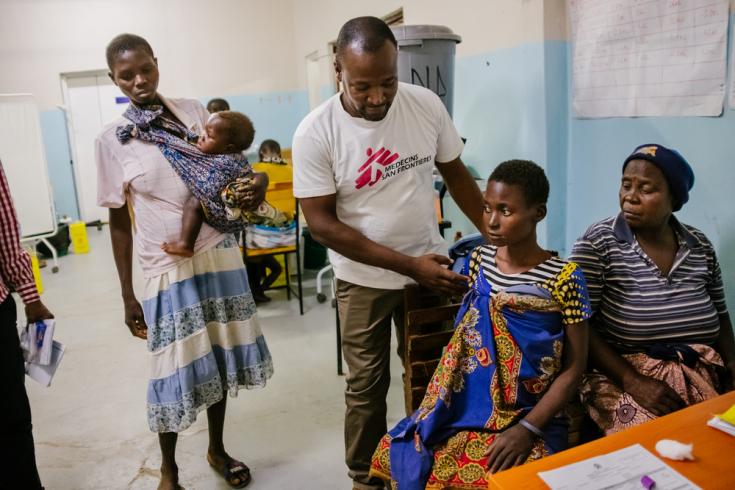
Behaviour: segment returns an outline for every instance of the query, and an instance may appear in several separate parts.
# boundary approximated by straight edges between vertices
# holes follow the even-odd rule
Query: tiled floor
[[[145,343],[132,337],[123,323],[122,305],[107,229],[88,228],[91,252],[85,255],[62,257],[60,273],[51,275],[50,266],[42,270],[45,291],[42,299],[57,317],[56,338],[67,346],[65,356],[51,388],[42,388],[30,379],[26,384],[32,405],[38,464],[46,489],[151,489],[157,486],[160,459],[156,436],[148,431],[144,407],[148,368]],[[229,452],[249,464],[253,473],[252,489],[350,489],[343,457],[344,379],[336,375],[335,314],[329,303],[316,303],[313,278],[306,290],[305,316],[299,316],[297,300],[286,301],[284,291],[269,293],[275,300],[258,310],[274,360],[275,374],[264,390],[242,391],[236,399],[229,398],[225,440]],[[205,459],[207,444],[206,416],[202,413],[197,422],[180,436],[178,449],[181,483],[187,489],[224,489],[229,488],[209,467]],[[395,355],[392,363],[393,379],[389,396],[389,427],[402,416],[402,395],[400,383],[400,362]]]

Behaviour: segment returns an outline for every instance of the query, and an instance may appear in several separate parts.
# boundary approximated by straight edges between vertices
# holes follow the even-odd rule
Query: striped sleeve
[[[713,248],[712,255],[712,267],[711,278],[707,285],[707,290],[714,305],[719,315],[727,313],[727,309],[724,288],[720,266]]]
[[[19,225],[8,185],[2,165],[0,163],[0,276],[4,284],[8,286],[10,290],[15,290],[26,304],[40,299],[38,294],[31,266],[31,261],[29,255],[20,245],[20,238]]]
[[[581,268],[586,284],[590,307],[593,313],[597,311],[601,299],[604,282],[605,256],[600,250],[594,239],[588,231],[576,241],[568,260],[575,263]]]
[[[697,238],[701,244],[703,253],[706,258],[707,269],[709,276],[705,284],[706,289],[718,315],[727,314],[726,299],[720,266],[714,246],[705,234],[699,230],[689,225],[683,225],[685,229]]]

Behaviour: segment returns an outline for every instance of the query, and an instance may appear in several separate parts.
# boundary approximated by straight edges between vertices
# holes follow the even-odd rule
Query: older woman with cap
[[[594,224],[575,243],[570,259],[581,267],[586,277],[593,312],[589,357],[593,371],[585,376],[581,390],[582,399],[591,417],[607,435],[707,399],[732,388],[732,380],[735,373],[735,343],[730,319],[726,307],[722,278],[714,248],[702,231],[678,221],[674,215],[688,200],[694,181],[693,169],[678,152],[656,144],[638,146],[624,162],[619,197],[621,213]]]

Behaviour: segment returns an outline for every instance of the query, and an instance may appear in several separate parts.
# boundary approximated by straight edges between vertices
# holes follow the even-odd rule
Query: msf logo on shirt
[[[399,157],[399,153],[393,153],[389,150],[385,148],[375,151],[371,148],[367,148],[366,154],[368,158],[360,167],[358,170],[359,175],[355,182],[356,189],[360,189],[366,186],[371,187],[379,181],[383,175],[383,168],[395,162]]]

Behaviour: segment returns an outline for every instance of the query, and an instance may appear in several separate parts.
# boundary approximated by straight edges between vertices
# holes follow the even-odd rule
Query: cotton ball
[[[659,455],[668,459],[681,461],[682,460],[694,460],[692,452],[693,448],[693,444],[684,444],[674,440],[663,439],[656,443],[655,448]]]

